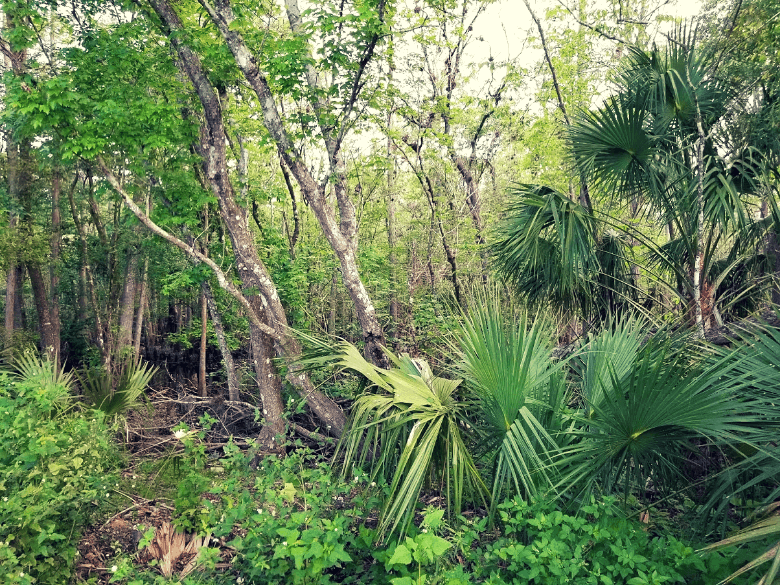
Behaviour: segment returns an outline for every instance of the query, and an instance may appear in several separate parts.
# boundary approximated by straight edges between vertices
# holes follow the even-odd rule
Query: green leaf
[[[405,545],[401,544],[396,547],[396,548],[391,558],[386,562],[386,566],[395,565],[395,564],[402,565],[409,565],[412,561],[412,557],[411,553]]]

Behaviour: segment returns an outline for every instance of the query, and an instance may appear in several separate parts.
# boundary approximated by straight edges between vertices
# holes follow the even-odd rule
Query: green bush
[[[673,537],[652,537],[641,523],[626,518],[614,505],[614,499],[606,498],[602,504],[592,500],[590,505],[583,506],[578,517],[564,514],[549,503],[528,504],[517,499],[499,505],[501,536],[484,548],[472,552],[471,558],[475,580],[493,584],[551,585],[571,583],[601,585],[653,585],[665,583],[697,583],[705,571],[705,565],[691,548]]]
[[[9,373],[0,372],[0,494],[2,500],[0,507],[0,584],[16,583],[61,584],[69,581],[74,560],[79,529],[86,517],[85,504],[104,497],[117,459],[104,416],[100,411],[76,412],[72,410],[67,376],[61,376],[49,362],[37,362],[19,379],[13,379]]]

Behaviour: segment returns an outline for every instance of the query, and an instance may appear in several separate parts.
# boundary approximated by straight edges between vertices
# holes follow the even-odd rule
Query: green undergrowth
[[[209,537],[207,545],[201,548],[197,568],[187,576],[163,577],[154,562],[142,566],[137,557],[119,554],[108,563],[112,582],[124,585],[321,584],[329,583],[394,585],[539,584],[590,583],[608,585],[636,585],[674,583],[714,585],[750,557],[751,550],[702,556],[665,525],[662,531],[629,517],[614,499],[594,499],[577,514],[566,514],[550,502],[512,500],[501,503],[493,526],[479,509],[449,519],[442,508],[417,506],[415,519],[403,539],[379,544],[378,519],[390,490],[359,471],[345,479],[328,462],[300,445],[290,445],[286,457],[265,457],[253,468],[253,449],[244,452],[230,441],[219,460],[208,458],[203,440],[210,419],[203,417],[200,431],[176,428],[177,445],[160,458],[117,473],[121,460],[113,440],[116,430],[100,411],[79,408],[65,379],[39,372],[22,379],[0,372],[0,562],[0,584],[61,584],[73,582],[76,547],[84,527],[100,524],[141,497],[169,502],[177,529]],[[147,529],[140,548],[150,544],[155,534]]]
[[[582,583],[603,585],[714,584],[730,573],[742,559],[715,555],[703,557],[689,544],[671,535],[657,536],[643,523],[627,517],[614,498],[594,499],[576,515],[565,514],[548,502],[527,503],[518,499],[502,502],[494,527],[481,514],[462,516],[448,522],[441,508],[418,508],[417,518],[404,538],[378,546],[377,520],[388,486],[376,485],[360,472],[348,480],[341,479],[326,462],[304,448],[297,448],[285,457],[265,457],[255,470],[249,466],[252,456],[228,443],[223,459],[209,464],[199,434],[189,431],[181,438],[186,448],[180,464],[184,470],[175,498],[174,522],[179,529],[210,536],[213,548],[202,548],[198,570],[186,577],[165,579],[153,571],[139,573],[131,558],[118,559],[113,582],[137,585],[172,583],[203,583],[290,584],[367,583],[383,585],[461,584],[484,583],[493,585]],[[229,568],[216,568],[223,550],[235,552]]]
[[[0,509],[0,584],[62,584],[68,582],[72,572],[80,529],[89,521],[97,502],[107,500],[116,482],[114,474],[119,461],[106,417],[98,410],[78,410],[73,402],[68,378],[54,374],[53,369],[43,367],[22,378],[16,378],[5,372],[0,372],[0,494],[2,501]]]

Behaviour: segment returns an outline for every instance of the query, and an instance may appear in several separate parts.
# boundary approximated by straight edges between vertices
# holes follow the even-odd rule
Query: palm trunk
[[[696,201],[696,216],[695,253],[692,279],[693,283],[693,295],[696,336],[703,339],[705,331],[702,297],[703,264],[704,210],[704,175],[706,171],[704,157],[704,148],[706,137],[697,93],[690,76],[690,66],[686,66],[686,80],[691,90],[694,102],[697,131],[697,138],[695,146],[696,158],[696,186],[697,190]],[[708,302],[712,305],[713,299],[709,298]],[[708,296],[714,295],[714,291],[711,291]]]

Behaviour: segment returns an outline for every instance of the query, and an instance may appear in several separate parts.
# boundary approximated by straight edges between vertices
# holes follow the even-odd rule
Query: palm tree
[[[675,285],[669,287],[687,305],[700,333],[711,319],[718,319],[718,287],[737,266],[745,266],[762,231],[755,226],[744,195],[753,193],[758,160],[744,155],[750,149],[731,153],[724,123],[738,101],[711,73],[714,68],[713,56],[697,48],[695,35],[681,29],[663,49],[655,48],[648,52],[633,47],[616,80],[617,93],[599,109],[581,114],[571,128],[569,135],[573,156],[579,169],[592,185],[606,194],[644,207],[646,215],[656,224],[667,226],[670,242],[663,246],[654,245],[654,238],[640,235],[626,225],[624,229],[650,248],[649,265],[659,266],[674,277]],[[715,265],[721,255],[729,260]],[[721,249],[724,243],[729,244],[726,253]]]
[[[617,90],[600,108],[579,114],[568,130],[571,152],[578,174],[586,179],[593,192],[644,214],[653,233],[642,232],[632,221],[623,221],[596,210],[592,213],[557,191],[543,186],[521,185],[514,191],[517,198],[500,228],[493,249],[498,271],[531,299],[548,301],[561,308],[576,304],[585,316],[604,316],[622,306],[633,306],[640,291],[630,269],[631,262],[639,262],[658,279],[660,286],[675,294],[702,335],[704,326],[719,318],[719,305],[744,298],[752,284],[739,285],[731,276],[737,271],[758,270],[754,248],[772,220],[755,222],[746,197],[759,190],[766,159],[747,146],[732,147],[726,130],[729,113],[738,105],[738,99],[712,75],[713,57],[697,48],[695,36],[681,29],[663,49],[643,50],[632,47],[615,81]],[[631,257],[630,244],[642,243],[648,251],[644,261]],[[725,296],[725,283],[729,283],[729,299],[718,297],[719,287]],[[659,245],[663,231],[668,230],[668,243]]]
[[[503,278],[513,284],[518,292],[534,304],[541,305],[549,304],[563,313],[572,313],[572,307],[587,319],[598,317],[604,318],[630,303],[634,297],[628,241],[618,232],[607,230],[582,204],[547,186],[520,184],[509,190],[514,198],[507,211],[506,217],[499,227],[492,248],[496,269]]]

